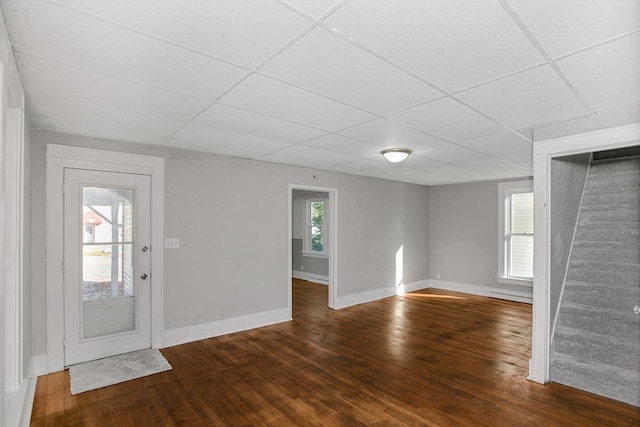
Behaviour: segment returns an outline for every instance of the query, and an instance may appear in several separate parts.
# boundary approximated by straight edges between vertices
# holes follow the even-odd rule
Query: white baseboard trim
[[[30,423],[38,375],[46,373],[46,355],[31,357],[29,364],[27,378],[23,381],[18,390],[6,394],[6,420],[8,426],[28,427]],[[38,369],[44,369],[39,372]]]
[[[292,277],[298,279],[320,284],[325,285],[329,285],[329,277],[327,276],[302,271],[292,270]]]
[[[373,301],[397,295],[399,294],[399,288],[395,286],[388,287],[345,296],[337,298],[336,310]],[[403,285],[404,292],[411,292],[423,289],[428,288],[429,284],[428,280],[424,280]]]
[[[476,285],[430,279],[429,287],[434,288],[483,296],[532,304],[533,296],[532,292],[513,291]]]
[[[290,321],[291,317],[287,308],[275,310],[221,320],[208,323],[171,329],[164,331],[162,347],[168,347],[227,334],[248,330],[284,322]]]

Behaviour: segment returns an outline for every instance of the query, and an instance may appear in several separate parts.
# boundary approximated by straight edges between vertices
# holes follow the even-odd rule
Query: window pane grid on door
[[[133,266],[133,205],[134,189],[121,189],[90,186],[84,186],[82,190],[83,195],[82,254],[83,302],[109,298],[120,298],[133,297],[134,293]]]

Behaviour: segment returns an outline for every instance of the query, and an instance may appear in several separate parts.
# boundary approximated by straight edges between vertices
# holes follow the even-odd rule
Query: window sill
[[[533,281],[529,279],[522,279],[506,277],[497,277],[499,283],[510,284],[522,286],[532,287],[533,285]]]
[[[306,252],[302,252],[302,255],[306,257],[318,258],[327,259],[329,258],[329,255],[315,252],[308,252],[304,251]]]

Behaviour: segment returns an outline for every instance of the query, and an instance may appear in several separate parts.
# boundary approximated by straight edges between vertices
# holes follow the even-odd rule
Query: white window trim
[[[533,180],[526,180],[522,181],[515,181],[498,183],[499,201],[499,208],[498,247],[498,274],[497,279],[499,283],[533,287],[533,279],[517,278],[506,276],[507,266],[507,258],[505,237],[507,229],[507,223],[508,219],[505,214],[507,210],[507,204],[509,199],[512,194],[529,192],[533,192]]]
[[[328,211],[329,207],[329,199],[316,197],[305,199],[305,218],[303,240],[303,248],[302,255],[308,257],[328,259],[330,255],[329,252],[330,245],[329,238],[330,235],[329,230],[330,225],[327,217],[324,213]],[[323,201],[323,225],[322,229],[323,239],[323,250],[322,252],[311,250],[311,237],[310,233],[311,227],[311,203],[316,202],[317,201]]]

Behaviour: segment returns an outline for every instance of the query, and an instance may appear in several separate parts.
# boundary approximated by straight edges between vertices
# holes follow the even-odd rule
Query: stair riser
[[[582,211],[580,214],[579,225],[584,225],[594,223],[619,222],[638,223],[640,222],[640,210],[634,209],[623,209],[619,210],[614,210]]]
[[[618,286],[629,287],[633,287],[640,283],[640,273],[613,271],[615,272],[593,270],[585,268],[573,268],[569,270],[568,280],[599,284],[604,283]]]
[[[613,193],[609,190],[608,194],[585,194],[583,200],[583,206],[608,206],[612,208],[621,207],[633,207],[637,208],[639,203],[639,198],[637,194],[629,193]]]
[[[607,175],[621,173],[631,172],[640,170],[640,161],[637,159],[622,159],[624,160],[612,161],[607,161],[595,162],[591,164],[589,172],[590,175],[598,175],[603,174]]]
[[[574,259],[570,263],[570,269],[587,269],[596,272],[625,273],[640,274],[640,265],[637,263],[631,263],[607,261],[581,260]]]
[[[636,341],[640,341],[640,319],[637,321],[630,320],[624,321],[603,317],[592,318],[580,315],[565,313],[562,307],[559,315],[558,326],[587,331],[589,332],[613,336],[614,337]],[[630,316],[634,316],[632,313]]]
[[[556,337],[555,342],[555,352],[569,355],[575,357],[619,368],[637,372],[640,366],[640,349],[615,350],[609,347],[601,347],[596,343],[582,343],[564,339],[561,337]]]
[[[627,311],[632,312],[635,304],[640,304],[640,287],[636,288],[618,288],[614,289],[608,288],[601,289],[595,288],[588,290],[565,287],[563,297],[565,301],[569,301],[573,304],[577,304],[601,308],[612,309],[620,311]]]
[[[552,381],[602,396],[623,402],[635,406],[640,406],[640,394],[637,388],[625,387],[626,386],[604,384],[597,379],[589,376],[575,373],[563,368],[556,368],[552,366],[550,372],[551,379]]]
[[[637,241],[640,237],[640,231],[636,228],[632,227],[627,223],[626,223],[607,226],[586,226],[578,227],[575,237],[575,241],[594,241],[617,242],[623,242],[632,243]]]
[[[574,248],[572,254],[572,258],[577,261],[590,261],[613,262],[635,263],[640,265],[640,250],[616,250],[606,249],[584,248]]]

